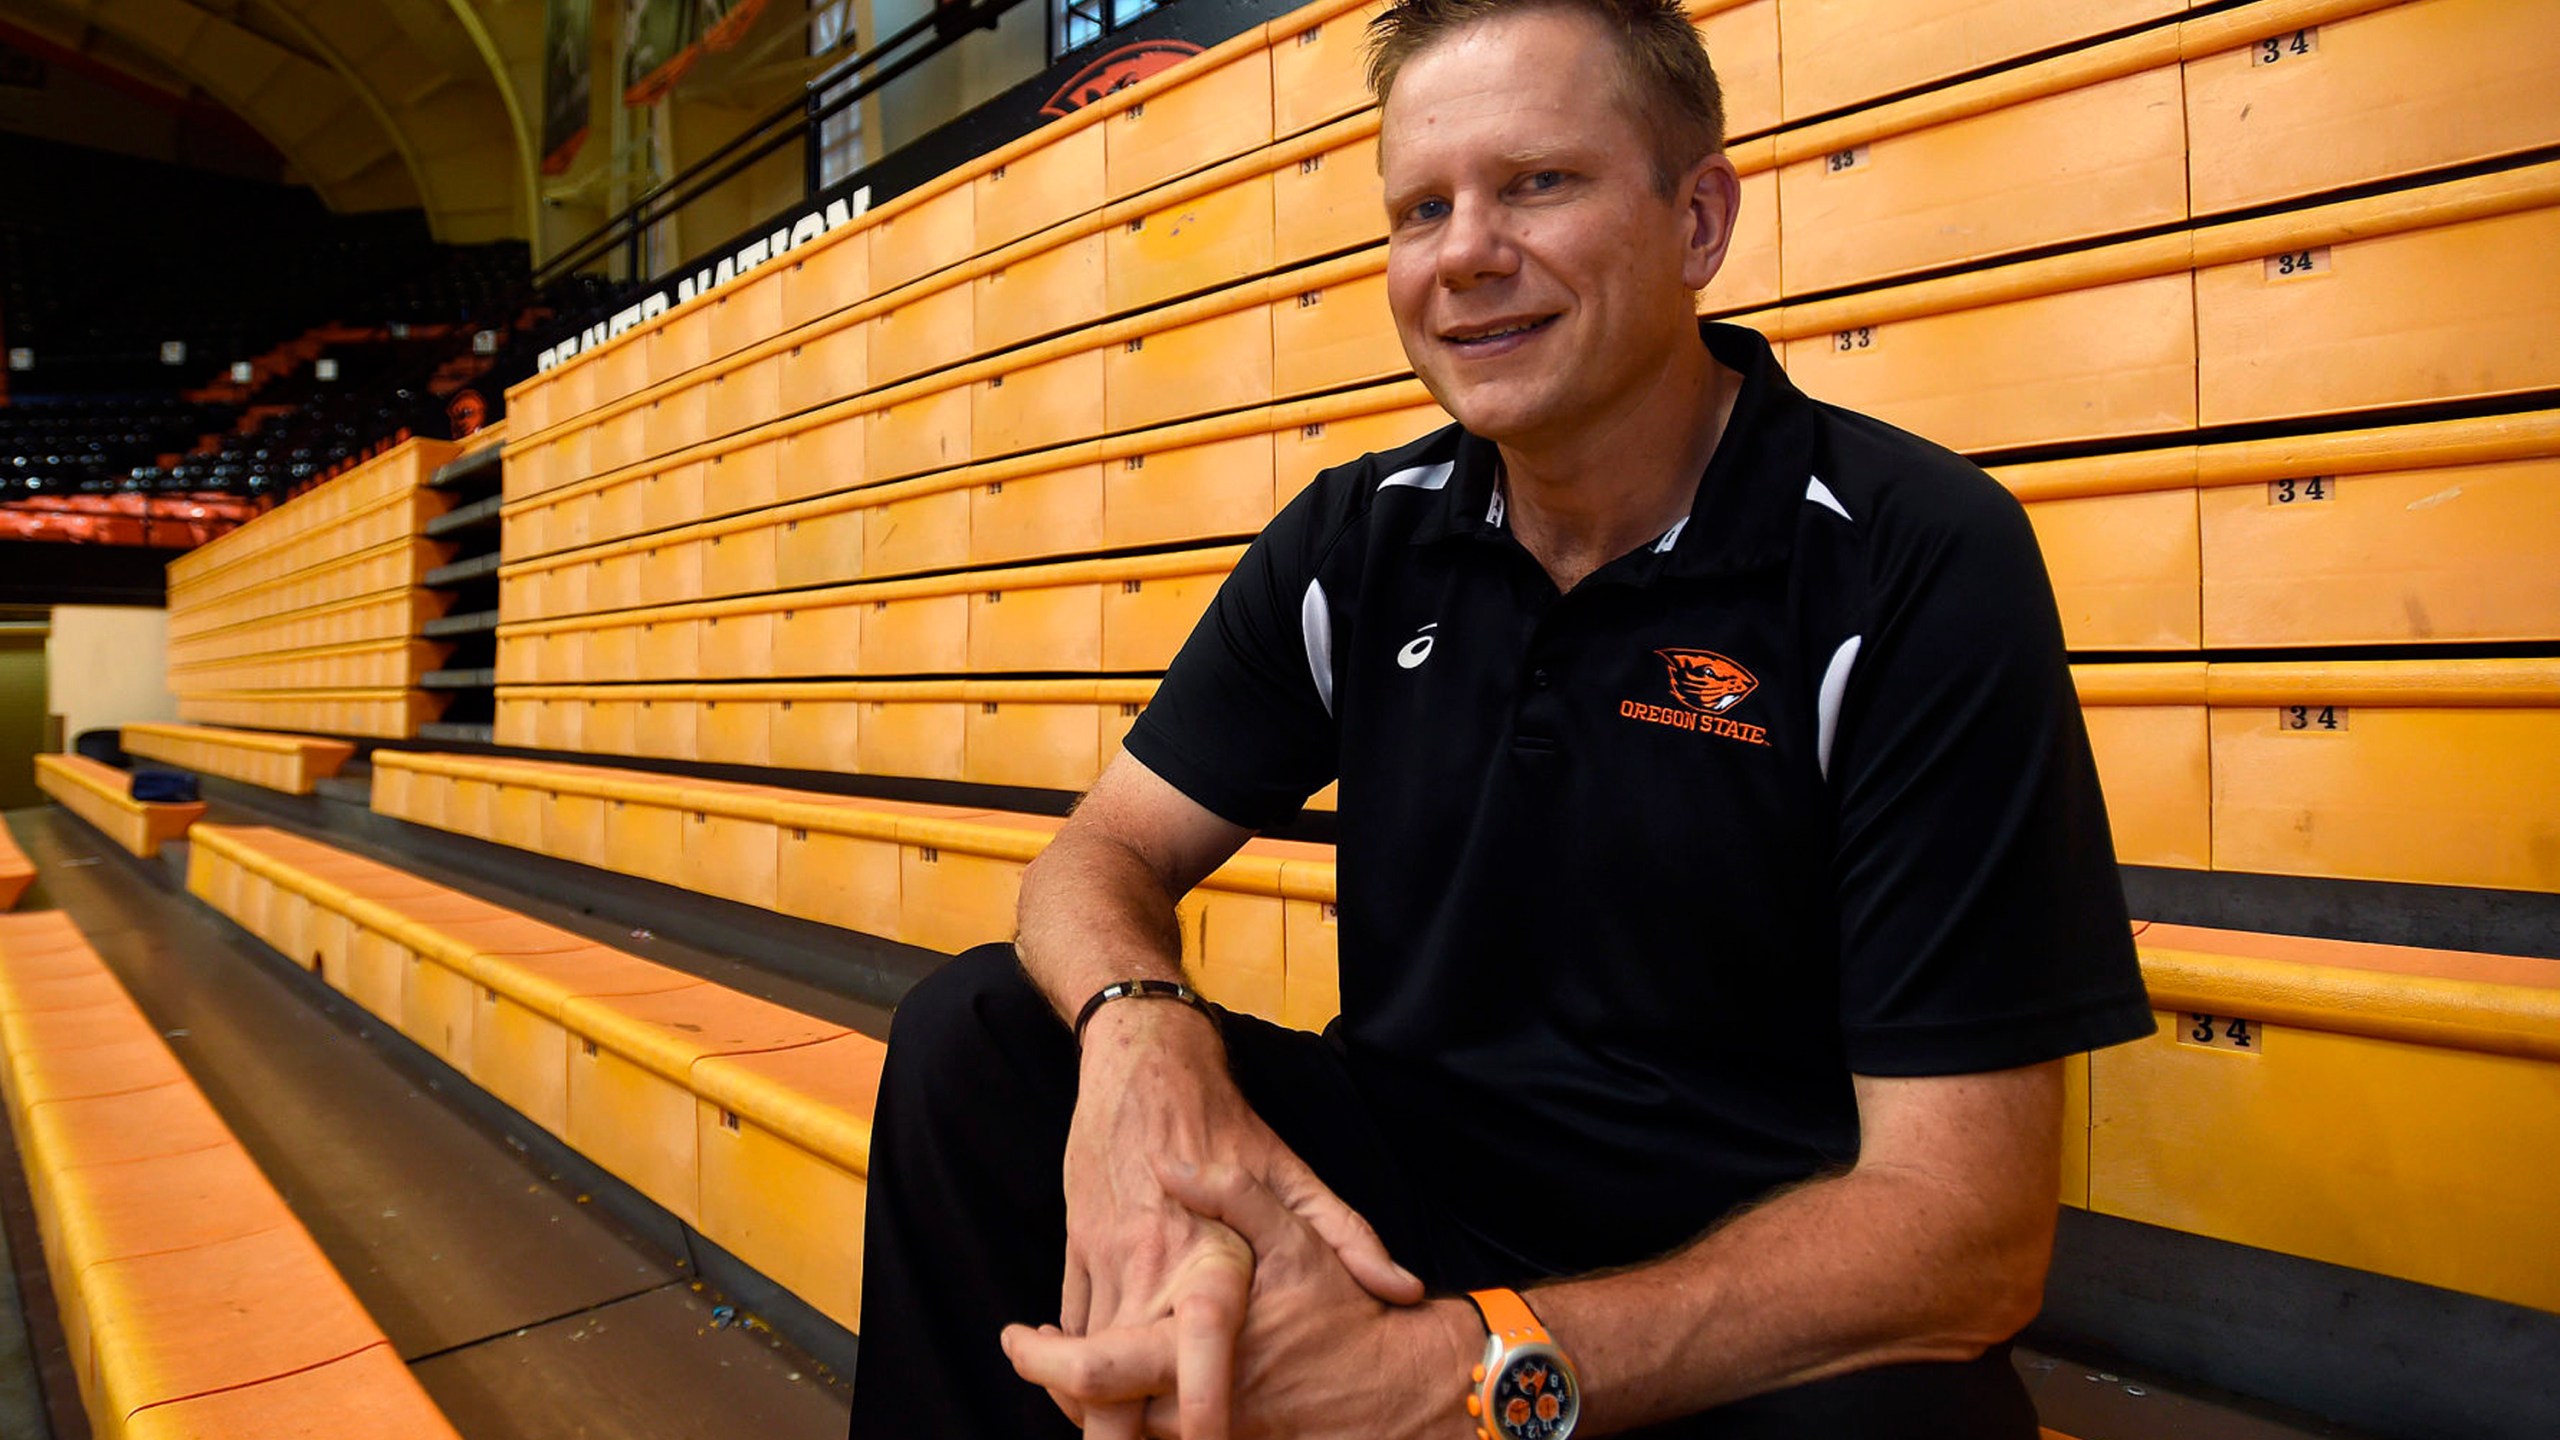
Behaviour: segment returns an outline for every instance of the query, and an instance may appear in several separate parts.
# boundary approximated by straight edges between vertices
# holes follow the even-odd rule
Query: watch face
[[[1543,1348],[1532,1346],[1515,1353],[1506,1363],[1493,1388],[1491,1417],[1497,1422],[1496,1433],[1506,1440],[1563,1440],[1578,1412],[1578,1398],[1571,1373]]]

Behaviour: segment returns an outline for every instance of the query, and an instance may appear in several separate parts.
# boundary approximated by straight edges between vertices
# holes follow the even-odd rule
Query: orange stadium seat
[[[2560,1142],[2560,1111],[2547,1102],[2560,1054],[2560,980],[2549,960],[2151,925],[2136,937],[2161,1028],[2152,1037],[2090,1055],[2089,1205],[2098,1212],[2548,1310],[2560,1307],[2560,1217],[2545,1203]]]
[[[1274,148],[1272,262],[1286,267],[1385,239],[1386,216],[1378,184],[1377,112],[1369,109]]]
[[[2560,386],[2560,353],[2546,342],[2560,308],[2560,278],[2545,261],[2560,243],[2560,164],[2544,164],[2235,227],[2233,242],[2264,232],[2271,240],[2256,253],[2208,264],[2200,253],[2195,285],[2201,419],[2206,425],[2305,417],[2419,402],[2479,399]]]
[[[868,229],[870,280],[873,293],[885,294],[917,278],[959,263],[978,251],[973,188],[954,186],[883,205]]]
[[[288,884],[332,893],[331,904],[369,936],[388,925],[407,938],[436,988],[428,1015],[413,1013],[422,991],[353,997],[404,1031],[467,1035],[437,1051],[466,1076],[724,1247],[748,1259],[843,1323],[855,1322],[861,1227],[840,1224],[844,1212],[859,1214],[881,1050],[878,1042],[741,993],[565,934],[478,899],[406,897],[413,879],[397,869],[268,829],[213,827],[191,871],[189,888],[267,939],[267,918],[239,910],[220,872],[254,866]],[[816,1193],[841,1208],[812,1214],[798,1203]]]
[[[1157,78],[1157,84],[1103,102],[1109,117],[1103,121],[1106,193],[1113,199],[1124,198],[1162,182],[1271,143],[1273,136],[1272,69],[1259,28],[1217,45],[1180,69]]]
[[[1790,294],[1816,293],[1947,265],[1975,264],[2007,254],[2182,221],[2187,217],[2187,154],[2176,31],[2169,27],[1786,133],[1778,142],[1784,280]]]
[[[2206,667],[2201,661],[2074,665],[2073,674],[2108,810],[2119,863],[2203,870],[2214,866],[2213,821],[2214,783],[2206,701]]]
[[[2078,40],[2177,15],[2187,7],[2179,0],[1777,0],[1784,113],[1791,122],[1816,117]]]
[[[864,391],[872,381],[873,327],[869,316],[857,319],[847,315],[792,331],[782,364],[779,395],[781,410],[792,415]]]
[[[368,1369],[367,1433],[424,1440],[454,1440],[454,1434],[293,1214],[75,928],[57,912],[0,926],[0,1065],[73,1376],[94,1432],[104,1435],[243,1437],[282,1433],[306,1410],[267,1387],[369,1354],[389,1358],[388,1369]],[[64,1009],[47,998],[73,979],[88,981],[89,1002]]]
[[[1780,0],[1688,0],[1687,10],[1702,37],[1722,88],[1728,137],[1752,136],[1774,128],[1782,121]]]
[[[1106,243],[1101,215],[1096,213],[1025,240],[989,257],[985,264],[969,266],[965,291],[975,329],[977,350],[988,353],[1073,328],[1101,317],[1111,308],[1105,294]]]
[[[1372,99],[1365,82],[1365,48],[1369,23],[1385,8],[1381,0],[1320,0],[1301,6],[1270,22],[1265,30],[1271,72],[1275,137],[1284,139],[1371,106]]]
[[[1091,123],[1076,124],[1071,122],[1039,130],[990,156],[970,179],[979,248],[991,250],[1074,217],[1101,209],[1106,199],[1103,128]]]
[[[2542,61],[2560,45],[2560,11],[2480,0],[2403,0],[2311,26],[2266,34],[2267,14],[2281,15],[2281,7],[2245,7],[2185,22],[2185,103],[2191,135],[2192,205],[2198,216],[2240,209],[2532,150],[2560,135],[2560,101]]]

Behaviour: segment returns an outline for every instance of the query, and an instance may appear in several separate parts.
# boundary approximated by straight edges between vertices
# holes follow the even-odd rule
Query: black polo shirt
[[[2151,1032],[2103,805],[2045,568],[2019,503],[1972,464],[1890,426],[1804,398],[1751,330],[1702,325],[1711,352],[1745,379],[1688,519],[1562,594],[1505,525],[1494,446],[1455,427],[1324,472],[1252,544],[1126,741],[1135,758],[1207,808],[1248,828],[1277,823],[1337,776],[1342,1017],[1333,1033],[1399,1153],[1458,1221],[1535,1268],[1561,1274],[1673,1248],[1747,1200],[1854,1158],[1859,1137],[1850,1077],[1963,1073],[2025,1065]]]

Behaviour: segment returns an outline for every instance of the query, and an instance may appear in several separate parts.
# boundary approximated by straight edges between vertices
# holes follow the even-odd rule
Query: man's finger
[[[1173,1389],[1174,1367],[1169,1335],[1163,1326],[1114,1329],[1079,1337],[1018,1326],[1008,1326],[1002,1336],[1004,1351],[1021,1379],[1086,1405],[1088,1434],[1101,1433],[1095,1428],[1108,1409],[1124,1409],[1129,1426],[1120,1433],[1134,1436],[1138,1410],[1130,1403]]]
[[[1183,1440],[1227,1440],[1230,1430],[1235,1354],[1242,1330],[1251,1278],[1250,1267],[1238,1265],[1197,1266],[1174,1306],[1177,1385]]]
[[[1426,1292],[1421,1280],[1393,1260],[1382,1239],[1365,1219],[1329,1191],[1322,1191],[1308,1203],[1293,1210],[1334,1252],[1355,1280],[1375,1297],[1387,1303],[1403,1305],[1418,1303]]]
[[[1126,1319],[1118,1313],[1121,1300],[1120,1267],[1114,1263],[1086,1267],[1087,1304],[1083,1324],[1075,1330],[1079,1334],[1089,1334],[1111,1328]]]
[[[1089,1411],[1083,1425],[1086,1440],[1141,1440],[1144,1423],[1144,1402],[1133,1401],[1095,1407]]]
[[[1068,1335],[1082,1335],[1088,1330],[1092,1293],[1090,1273],[1080,1259],[1070,1254],[1067,1260],[1062,1280],[1059,1325]]]
[[[1158,1173],[1169,1194],[1195,1213],[1221,1222],[1242,1236],[1259,1262],[1297,1240],[1306,1226],[1265,1183],[1236,1166],[1219,1164],[1197,1169],[1163,1166]]]
[[[1386,1303],[1405,1305],[1418,1303],[1426,1293],[1422,1281],[1395,1261],[1373,1227],[1293,1155],[1290,1164],[1277,1168],[1267,1181],[1274,1195],[1303,1221],[1331,1248],[1349,1273],[1365,1290]]]

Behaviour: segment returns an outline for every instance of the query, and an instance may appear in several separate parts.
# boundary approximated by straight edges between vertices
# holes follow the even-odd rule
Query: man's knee
[[[955,1067],[984,1073],[992,1057],[1028,1047],[1041,1048],[1064,1034],[1047,1002],[1025,974],[1010,944],[987,944],[962,953],[918,982],[900,1002],[893,1016],[886,1064],[894,1071],[952,1074]]]

